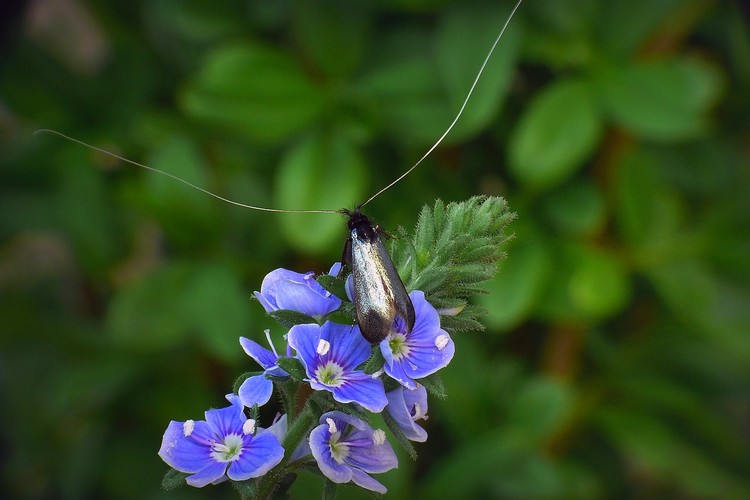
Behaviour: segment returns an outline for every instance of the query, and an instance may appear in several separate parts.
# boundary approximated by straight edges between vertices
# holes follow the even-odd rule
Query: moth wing
[[[412,302],[404,285],[382,241],[378,237],[373,244],[377,248],[377,252],[382,256],[383,264],[382,268],[385,272],[392,294],[393,305],[396,312],[406,323],[408,333],[413,329],[415,321],[415,312]]]

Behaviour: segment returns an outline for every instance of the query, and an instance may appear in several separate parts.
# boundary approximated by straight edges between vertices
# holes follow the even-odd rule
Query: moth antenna
[[[337,213],[340,211],[334,210],[291,210],[262,207],[241,203],[221,196],[196,185],[171,173],[134,161],[99,147],[87,143],[55,130],[48,129],[35,130],[34,135],[45,134],[52,134],[57,135],[65,139],[132,165],[140,167],[150,171],[164,175],[226,203],[244,208],[267,212],[290,213]]]
[[[439,138],[415,164],[390,183],[377,192],[360,205],[360,207],[364,206],[408,175],[439,146],[444,139],[456,124],[463,113],[482,75],[489,60],[518,8],[523,0],[518,0],[493,43],[480,68],[455,118]]]

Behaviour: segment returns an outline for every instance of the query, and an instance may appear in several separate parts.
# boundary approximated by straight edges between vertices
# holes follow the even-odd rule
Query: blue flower
[[[401,318],[397,318],[391,331],[387,338],[379,345],[385,360],[384,370],[386,374],[397,381],[402,385],[410,389],[417,389],[416,380],[434,373],[448,364],[454,355],[455,346],[448,333],[440,328],[440,320],[437,312],[426,300],[422,291],[413,291],[410,295],[415,311],[415,323],[411,332],[407,333],[404,322]]]
[[[255,421],[244,416],[242,404],[236,396],[228,395],[231,406],[205,412],[205,421],[188,420],[184,422],[171,421],[163,437],[159,455],[169,466],[181,472],[192,474],[185,479],[189,485],[197,487],[220,483],[228,478],[235,481],[240,481],[260,476],[266,473],[282,460],[284,451],[275,435],[270,432],[255,434]]]
[[[312,317],[319,318],[334,311],[340,307],[341,301],[321,286],[315,279],[315,275],[311,272],[303,274],[280,268],[266,275],[262,283],[260,292],[254,292],[255,296],[263,306],[266,311],[270,312],[282,309],[296,311]],[[335,271],[336,263],[331,271]]]
[[[259,364],[264,370],[263,374],[252,376],[245,380],[238,390],[239,398],[243,405],[247,407],[251,407],[255,404],[261,406],[268,402],[272,394],[273,388],[273,383],[266,375],[280,378],[284,378],[288,377],[288,373],[276,365],[279,356],[275,350],[270,338],[270,330],[265,330],[266,337],[272,350],[266,349],[256,342],[240,336],[240,343],[245,352]],[[287,355],[291,355],[290,351]]]
[[[322,326],[311,324],[296,325],[289,330],[288,337],[289,344],[298,352],[298,357],[304,366],[311,386],[315,390],[326,390],[332,392],[334,399],[342,403],[356,402],[369,411],[379,413],[387,404],[382,380],[355,368],[368,359],[371,353],[371,346],[360,334],[358,327],[334,323],[329,321]]]
[[[324,413],[319,419],[320,424],[311,431],[309,442],[312,454],[323,474],[335,483],[346,483],[352,481],[363,488],[383,494],[388,490],[383,485],[371,477],[367,473],[383,473],[398,466],[397,458],[391,446],[385,439],[385,433],[381,430],[375,430],[362,420],[338,411]]]
[[[425,442],[427,439],[427,432],[415,422],[421,419],[427,419],[427,393],[424,386],[419,385],[413,390],[407,389],[401,386],[387,393],[388,404],[385,410],[390,414],[406,437],[411,441],[420,442]]]

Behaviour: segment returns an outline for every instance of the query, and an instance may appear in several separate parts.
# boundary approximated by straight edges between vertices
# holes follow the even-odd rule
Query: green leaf
[[[281,357],[277,359],[277,365],[289,374],[296,380],[301,381],[306,377],[306,373],[303,365],[298,359],[294,358]]]
[[[196,118],[248,136],[259,141],[274,142],[284,139],[314,121],[325,107],[327,98],[310,80],[294,59],[275,49],[254,45],[239,44],[221,47],[210,54],[201,71],[190,81],[181,97],[181,104],[186,113]]]
[[[483,286],[495,274],[498,261],[505,257],[501,247],[508,239],[504,229],[515,218],[515,214],[509,212],[505,200],[498,197],[482,197],[476,196],[464,202],[445,205],[438,200],[432,208],[424,206],[411,243],[394,241],[391,255],[397,268],[404,271],[401,275],[407,290],[420,290],[424,292],[428,301],[438,309],[460,309],[456,316],[442,316],[442,326],[450,331],[457,329],[482,329],[477,319],[485,310],[477,307],[462,307],[470,296],[483,292]],[[416,259],[412,258],[416,251]]]
[[[302,209],[327,209],[334,210],[352,206],[363,197],[367,166],[358,149],[344,135],[332,133],[326,134],[320,133],[304,139],[291,149],[283,159],[277,173],[275,192],[276,207]],[[298,248],[310,252],[320,252],[329,248],[334,241],[340,241],[342,246],[345,238],[345,225],[342,218],[334,214],[286,214],[278,221],[287,239]]]
[[[174,469],[169,469],[162,479],[162,488],[166,491],[171,491],[175,489],[183,486],[186,484],[185,480],[191,474],[180,472]]]
[[[226,264],[210,262],[195,270],[189,282],[181,291],[186,318],[190,322],[191,328],[207,348],[225,360],[236,359],[239,353],[237,348],[238,340],[249,328],[251,323],[244,290],[236,271]]]
[[[448,395],[444,384],[442,380],[439,375],[436,373],[424,378],[419,380],[419,381],[427,390],[430,394],[440,399],[447,399]]]
[[[576,244],[566,244],[560,248],[553,268],[556,272],[548,281],[548,289],[538,304],[537,312],[549,321],[599,321],[619,312],[628,302],[631,292],[631,285],[627,271],[619,260],[615,256],[598,249]]]
[[[506,331],[511,329],[527,318],[535,306],[541,295],[551,271],[551,259],[544,245],[544,241],[539,239],[529,240],[523,239],[511,245],[507,262],[502,266],[500,271],[488,285],[489,294],[478,297],[478,302],[488,310],[486,321],[488,328]]]
[[[191,267],[184,263],[167,266],[149,274],[145,278],[122,289],[114,296],[106,319],[107,329],[115,343],[136,349],[161,350],[177,344],[185,339],[189,332],[190,323],[187,318],[180,292],[189,281]]]
[[[545,220],[563,234],[575,237],[585,237],[595,235],[606,223],[606,211],[604,195],[596,185],[589,180],[576,180],[551,193],[544,198],[542,208]]]
[[[316,276],[316,280],[326,291],[343,300],[347,300],[347,297],[345,289],[345,279],[327,274],[323,274]]]
[[[656,259],[674,245],[676,234],[681,222],[682,212],[678,195],[665,181],[659,172],[659,159],[646,150],[637,149],[622,157],[617,165],[617,210],[616,214],[619,227],[623,237],[628,243],[649,254],[639,257],[650,261]]]
[[[717,100],[723,85],[721,76],[713,66],[694,58],[683,57],[664,60],[617,66],[604,65],[597,68],[595,79],[603,106],[612,119],[624,128],[647,139],[671,141],[695,137],[707,131],[708,120],[707,113]]]
[[[642,1],[638,3],[636,9],[632,0],[608,0],[605,8],[599,8],[599,19],[595,26],[597,30],[596,39],[607,54],[618,60],[628,60],[647,44],[659,26],[665,23],[680,23],[676,19],[677,10],[689,3],[684,0],[661,0],[657,2]]]
[[[402,38],[399,34],[379,40],[375,51],[380,54],[382,60],[373,63],[369,72],[357,84],[357,92],[361,95],[364,102],[369,102],[372,113],[376,116],[377,120],[390,130],[392,134],[408,144],[432,144],[445,130],[451,122],[454,115],[434,61],[424,56],[432,40],[422,32],[413,32]],[[449,134],[445,141],[452,140]]]
[[[561,428],[572,411],[575,401],[570,388],[561,382],[552,379],[537,377],[527,381],[517,396],[510,403],[506,432],[530,446],[553,434]]]
[[[603,130],[603,126],[591,85],[581,80],[566,79],[554,82],[542,91],[528,106],[513,132],[511,138],[509,156],[511,173],[520,182],[534,189],[548,188],[561,182],[575,173],[593,153],[599,142]]]
[[[504,20],[510,13],[507,3],[463,3],[448,10],[441,18],[437,34],[437,60],[440,76],[444,82],[454,113],[458,112]],[[521,46],[521,22],[513,22],[508,27],[487,65],[464,112],[449,136],[451,141],[464,140],[487,126],[497,113],[503,98],[507,92]]]
[[[280,309],[274,311],[268,312],[268,316],[272,317],[285,327],[290,328],[296,325],[303,324],[317,324],[317,321],[313,318],[303,313],[297,311],[291,310]]]
[[[388,412],[383,412],[382,415],[384,421],[389,429],[393,434],[398,444],[409,456],[413,460],[417,460],[417,452],[398,424]]]
[[[370,23],[373,18],[368,11],[366,4],[344,0],[330,0],[322,3],[312,0],[299,0],[294,3],[294,14],[293,18],[295,34],[299,45],[322,72],[335,79],[341,79],[352,74],[362,63],[366,43],[370,30]]]

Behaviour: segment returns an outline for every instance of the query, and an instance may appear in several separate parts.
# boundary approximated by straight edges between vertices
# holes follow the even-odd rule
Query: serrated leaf
[[[430,394],[440,399],[446,399],[448,396],[445,386],[442,380],[439,375],[436,373],[419,380],[418,382],[424,386]]]
[[[162,487],[166,491],[171,491],[182,486],[186,485],[186,478],[191,474],[180,472],[174,469],[169,469],[163,478],[161,483]]]
[[[281,357],[277,359],[277,365],[285,371],[296,380],[300,381],[306,377],[306,373],[303,365],[298,359],[294,358],[285,357]]]
[[[585,81],[570,79],[556,81],[549,85],[529,104],[513,132],[511,138],[509,156],[511,173],[520,182],[534,189],[548,188],[560,183],[575,173],[594,152],[598,144],[603,131],[603,125],[592,87]]]
[[[269,312],[268,315],[276,320],[286,328],[290,328],[296,325],[303,324],[317,324],[317,321],[313,318],[303,313],[297,311],[280,309],[278,310]]]
[[[396,439],[397,442],[402,449],[409,455],[412,460],[417,460],[418,457],[415,449],[398,424],[387,411],[381,414],[385,423]]]
[[[327,274],[324,274],[316,276],[316,280],[324,289],[340,299],[347,300],[347,297],[345,287],[346,281],[341,278]]]

